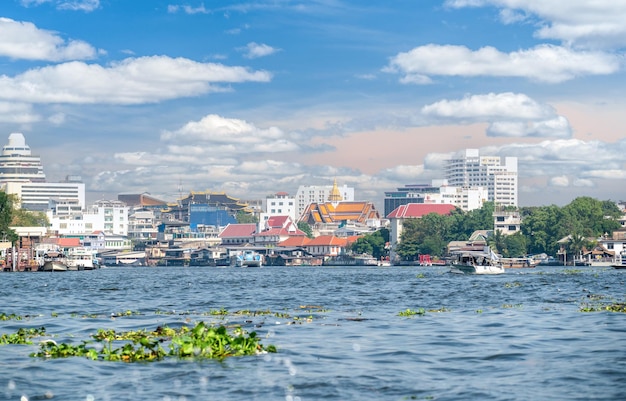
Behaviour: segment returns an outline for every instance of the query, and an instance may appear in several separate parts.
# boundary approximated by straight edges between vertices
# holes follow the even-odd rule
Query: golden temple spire
[[[343,198],[339,189],[338,188],[336,179],[334,179],[333,187],[330,194],[329,193],[328,201],[335,203],[340,202],[344,199]]]

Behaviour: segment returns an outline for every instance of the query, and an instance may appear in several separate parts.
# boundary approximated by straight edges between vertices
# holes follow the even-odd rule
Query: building
[[[97,202],[89,208],[77,214],[67,215],[52,215],[52,211],[48,211],[48,218],[50,222],[50,231],[59,236],[94,233],[92,232],[101,231],[108,235],[128,236],[128,222],[129,208],[124,203],[117,201],[106,201],[102,200]]]
[[[467,149],[464,151],[460,152],[453,158],[447,161],[445,172],[446,178],[450,186],[465,187],[483,187],[487,189],[488,199],[498,205],[509,206],[518,206],[518,176],[517,157],[480,156],[478,149]]]
[[[318,186],[300,186],[297,191],[295,201],[296,199],[296,219],[299,220],[306,209],[311,203],[322,203],[328,201],[333,189],[336,188],[339,192],[343,201],[354,201],[354,188],[345,185],[338,187],[335,179],[334,185]]]
[[[390,250],[390,260],[393,261],[396,259],[396,255],[395,250],[401,239],[403,230],[403,224],[406,219],[416,218],[420,218],[430,213],[436,213],[442,215],[450,215],[455,208],[455,206],[450,204],[426,204],[414,203],[412,204],[402,205],[390,213],[387,217],[390,222],[390,230],[389,230],[391,249]]]
[[[26,144],[25,139],[22,133],[11,133],[8,138],[8,142],[2,149],[0,156],[0,184],[11,182],[45,182],[45,176],[40,157],[32,154],[30,147]]]
[[[260,219],[261,222],[272,216],[282,216],[286,215],[290,217],[292,221],[296,221],[300,214],[297,213],[296,200],[295,198],[290,196],[287,192],[279,192],[266,198],[264,210],[262,215],[263,219]]]
[[[395,191],[385,191],[384,206],[384,215],[386,216],[400,206],[412,203],[424,203],[426,196],[439,193],[439,186],[433,179],[433,184],[410,184],[400,188]]]
[[[78,208],[81,209],[85,207],[85,184],[81,182],[64,182],[60,183],[38,182],[26,182],[14,181],[14,182],[5,182],[4,187],[7,194],[13,194],[17,196],[19,200],[19,204],[22,209],[34,211],[45,211],[61,204],[69,205],[72,204],[74,209]]]
[[[509,210],[505,210],[500,207],[496,207],[493,213],[494,223],[494,232],[499,232],[504,235],[511,235],[521,231],[521,222],[522,221],[520,212],[516,210],[511,211]]]

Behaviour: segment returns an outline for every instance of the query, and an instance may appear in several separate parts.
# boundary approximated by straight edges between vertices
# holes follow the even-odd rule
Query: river
[[[0,312],[11,318],[0,322],[0,334],[14,333],[20,328],[45,327],[47,336],[57,342],[80,343],[101,328],[123,330],[153,330],[162,325],[177,327],[202,321],[212,324],[240,325],[248,332],[255,331],[264,345],[275,345],[277,353],[228,358],[223,361],[166,359],[155,362],[131,363],[89,360],[81,357],[45,359],[28,356],[37,351],[39,338],[33,338],[34,345],[0,345],[0,399],[13,400],[290,400],[626,400],[626,313],[598,311],[605,304],[626,303],[626,271],[602,267],[538,267],[534,269],[510,269],[504,275],[474,276],[451,274],[446,267],[302,267],[226,268],[204,267],[113,267],[92,271],[52,273],[0,273]],[[225,310],[227,315],[214,316],[215,310]]]

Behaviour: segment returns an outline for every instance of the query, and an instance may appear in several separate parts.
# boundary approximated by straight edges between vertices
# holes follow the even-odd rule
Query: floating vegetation
[[[3,312],[4,313],[0,313],[0,320],[4,321],[11,320],[22,320],[23,318],[22,316],[14,314],[8,314],[8,315]]]
[[[425,315],[426,311],[424,308],[418,308],[417,310],[413,310],[409,308],[404,311],[399,312],[398,315],[399,316],[405,317],[409,317],[417,315]]]
[[[477,311],[476,309],[476,313],[480,313],[478,314],[483,313],[483,310],[482,309],[478,309]]]
[[[192,328],[184,326],[178,330],[166,327],[160,327],[153,331],[141,330],[118,333],[113,330],[106,330],[100,329],[96,334],[92,335],[93,341],[84,341],[78,345],[67,344],[63,343],[59,344],[52,340],[47,340],[41,343],[39,352],[31,353],[31,357],[54,358],[77,357],[84,357],[95,360],[133,362],[162,360],[167,357],[211,359],[222,360],[231,356],[253,355],[266,352],[276,352],[276,348],[272,345],[265,347],[261,345],[255,332],[247,333],[238,326],[231,335],[224,326],[215,327],[207,325],[203,322],[199,322]],[[161,345],[169,340],[169,351],[165,350]],[[114,348],[114,342],[125,341],[121,346]]]
[[[442,308],[434,309],[429,309],[428,312],[438,313],[443,312],[450,312],[450,309],[449,309],[445,307],[440,307]]]
[[[33,344],[31,338],[45,335],[45,327],[39,328],[20,328],[16,333],[10,334],[2,334],[0,337],[0,344],[4,345],[11,344]]]
[[[522,308],[522,304],[504,304],[503,303],[502,308],[507,309],[518,308]]]
[[[562,273],[570,275],[576,274],[578,274],[582,273],[582,270],[578,269],[566,269],[562,271],[564,272]]]
[[[516,281],[512,282],[506,282],[504,285],[505,288],[509,288],[520,287],[523,285],[520,282]]]
[[[616,303],[608,304],[596,303],[598,304],[583,303],[580,307],[580,312],[598,312],[602,311],[617,312],[626,313],[626,303]]]
[[[416,275],[416,278],[421,278],[419,279],[425,278],[425,277],[424,273],[420,273]]]

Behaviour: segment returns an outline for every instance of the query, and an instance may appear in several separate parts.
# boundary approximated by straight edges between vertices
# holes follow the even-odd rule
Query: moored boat
[[[504,268],[535,268],[540,262],[540,260],[527,257],[522,257],[518,258],[500,258],[499,261]]]
[[[98,268],[98,262],[94,257],[93,252],[87,249],[83,248],[76,248],[69,251],[66,259],[66,263],[69,270],[93,270]]]
[[[615,269],[626,269],[626,250],[623,250],[616,258],[616,263],[611,266]]]
[[[235,256],[234,261],[236,267],[262,267],[263,261],[263,257],[260,253],[250,250],[245,250],[245,251]]]
[[[64,255],[62,253],[52,252],[51,253],[44,255],[43,264],[40,269],[42,271],[59,272],[68,270],[68,267],[66,263]]]
[[[453,254],[452,267],[451,272],[456,273],[486,275],[501,274],[505,273],[505,269],[497,256],[488,246],[482,251],[460,251]]]

